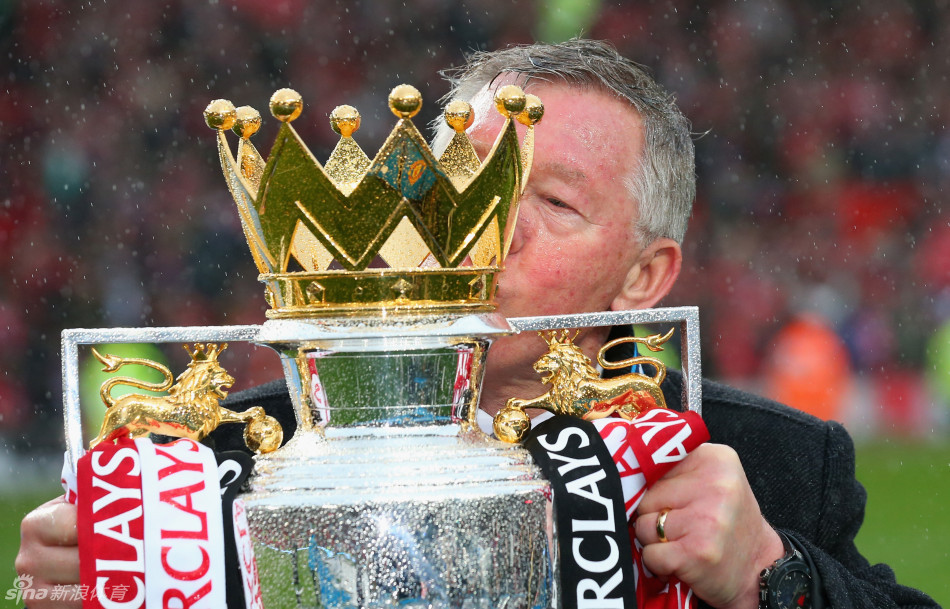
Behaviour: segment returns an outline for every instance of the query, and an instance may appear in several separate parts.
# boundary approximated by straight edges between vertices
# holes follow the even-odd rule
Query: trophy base
[[[555,605],[556,562],[551,549],[552,526],[548,487],[523,449],[489,439],[478,431],[463,432],[458,424],[404,428],[352,427],[300,433],[278,453],[258,458],[257,470],[262,473],[252,481],[250,493],[243,495],[261,580],[263,603],[267,609],[291,607],[375,608],[390,607],[547,607]]]

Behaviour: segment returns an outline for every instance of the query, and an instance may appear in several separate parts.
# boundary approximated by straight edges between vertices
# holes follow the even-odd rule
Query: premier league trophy
[[[455,138],[437,161],[411,120],[421,107],[421,95],[406,84],[393,89],[388,103],[399,122],[372,161],[353,140],[361,115],[351,106],[338,106],[331,115],[331,126],[342,138],[322,167],[290,126],[304,106],[299,94],[286,88],[272,95],[269,110],[282,124],[266,161],[249,140],[262,124],[259,112],[216,99],[205,111],[206,124],[217,130],[219,158],[271,308],[261,326],[87,330],[67,330],[62,334],[68,470],[83,455],[78,386],[78,345],[111,342],[249,341],[278,351],[297,418],[297,431],[282,448],[280,427],[259,408],[235,413],[217,404],[234,381],[216,362],[223,345],[195,345],[191,362],[179,385],[200,375],[211,397],[202,415],[186,414],[166,368],[168,398],[114,401],[96,442],[155,431],[199,440],[220,422],[246,422],[245,438],[256,455],[253,472],[242,498],[260,582],[259,592],[244,582],[249,607],[388,607],[537,608],[560,606],[556,532],[551,510],[551,489],[523,447],[493,439],[478,429],[476,417],[483,366],[491,340],[508,333],[639,322],[680,322],[683,336],[686,404],[699,404],[699,366],[695,308],[507,320],[493,312],[497,273],[503,268],[521,193],[532,163],[534,130],[544,111],[540,100],[512,85],[500,88],[494,101],[505,122],[489,154],[480,162],[464,131],[473,121],[471,105],[452,101],[444,112]],[[527,424],[524,407],[540,407],[524,400],[510,403],[494,426],[500,438],[519,439]],[[129,362],[97,354],[111,371]],[[225,135],[230,129],[240,137],[235,157]],[[527,126],[519,147],[517,123]]]
[[[530,133],[542,114],[541,104],[513,87],[498,92],[498,110],[508,119],[491,153],[482,165],[463,131],[473,118],[469,104],[450,104],[445,118],[458,133],[439,163],[410,120],[421,107],[421,96],[406,84],[393,90],[388,104],[400,121],[372,162],[351,137],[361,124],[357,110],[344,105],[333,110],[330,123],[342,138],[323,168],[314,159],[289,123],[301,113],[302,101],[294,91],[280,90],[271,98],[271,113],[283,123],[266,163],[248,140],[260,123],[259,113],[218,100],[205,111],[208,125],[218,129],[220,158],[272,308],[257,340],[279,351],[299,422],[297,432],[284,448],[258,458],[250,492],[244,495],[266,607],[312,606],[543,607],[552,604],[554,575],[547,535],[546,485],[521,449],[488,440],[474,425],[482,366],[491,337],[509,331],[504,320],[491,315],[496,273],[503,262],[531,154]],[[529,140],[520,152],[514,121],[528,124]],[[223,133],[230,128],[241,136],[234,160]]]

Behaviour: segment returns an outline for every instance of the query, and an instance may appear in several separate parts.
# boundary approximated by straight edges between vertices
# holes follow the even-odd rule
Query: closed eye
[[[548,197],[546,200],[549,204],[555,207],[566,209],[572,209],[571,206],[556,198],[552,197]]]

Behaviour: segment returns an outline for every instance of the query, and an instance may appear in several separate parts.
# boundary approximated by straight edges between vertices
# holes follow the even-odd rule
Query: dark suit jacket
[[[921,592],[897,584],[892,570],[884,564],[870,565],[855,547],[854,539],[863,520],[867,493],[855,478],[855,461],[852,441],[840,423],[823,421],[783,405],[706,380],[703,384],[702,413],[713,442],[728,445],[738,453],[747,477],[765,518],[775,528],[789,535],[804,549],[817,569],[827,606],[836,608],[933,607],[937,604]],[[253,405],[261,405],[284,426],[285,438],[290,438],[296,425],[286,387],[281,380],[235,394],[225,402],[230,409],[243,410]],[[670,369],[662,387],[669,408],[681,410],[683,374]],[[219,434],[214,440],[218,449],[244,449],[240,434]]]

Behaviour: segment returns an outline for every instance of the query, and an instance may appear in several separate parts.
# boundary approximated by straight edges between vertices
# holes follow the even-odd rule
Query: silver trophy
[[[218,154],[272,309],[261,326],[68,330],[63,333],[63,372],[68,460],[73,466],[83,451],[79,403],[78,346],[111,342],[245,341],[269,346],[279,353],[297,420],[296,434],[276,451],[272,425],[257,412],[220,414],[219,419],[246,421],[249,445],[258,452],[249,491],[244,496],[265,607],[559,607],[557,547],[548,485],[520,445],[499,441],[480,430],[476,418],[484,360],[492,340],[507,333],[635,323],[678,323],[681,330],[686,404],[697,409],[700,399],[697,311],[687,308],[507,320],[492,313],[496,274],[503,264],[521,190],[530,168],[534,126],[543,115],[540,101],[512,86],[500,89],[495,102],[506,121],[489,156],[481,163],[464,133],[472,118],[469,104],[454,102],[446,108],[446,119],[457,135],[438,161],[410,121],[422,102],[417,91],[404,85],[394,89],[388,101],[399,122],[372,162],[352,139],[361,119],[355,109],[342,105],[331,113],[331,124],[342,138],[325,166],[316,162],[289,123],[301,113],[302,101],[292,90],[279,90],[270,101],[271,112],[283,124],[266,162],[249,141],[262,122],[257,111],[217,100],[205,112],[208,125],[218,130]],[[224,135],[229,128],[241,137],[234,157]],[[514,122],[528,125],[520,147]]]

